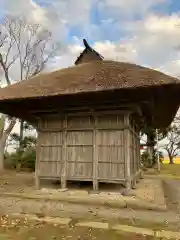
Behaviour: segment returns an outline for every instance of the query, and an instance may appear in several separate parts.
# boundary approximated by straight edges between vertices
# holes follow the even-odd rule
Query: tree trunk
[[[23,146],[22,147],[24,135],[24,121],[22,120],[20,120],[20,133],[19,137],[20,135],[19,142],[19,149],[22,150]]]
[[[6,140],[4,136],[2,136],[0,140],[0,171],[1,173],[4,169],[4,154],[6,142]]]
[[[171,156],[169,156],[169,164],[174,164],[173,157]]]
[[[153,163],[153,153],[154,147],[152,145],[152,136],[149,134],[147,134],[147,150],[149,157],[149,167],[152,167]]]
[[[5,130],[5,115],[2,115],[1,118],[0,135],[0,171],[3,171],[4,169],[4,155],[6,144],[6,140],[7,142],[8,137],[16,123],[16,119],[13,118],[11,119],[9,124],[7,128]]]
[[[16,171],[19,172],[21,171],[21,164],[22,163],[18,162],[16,164]]]

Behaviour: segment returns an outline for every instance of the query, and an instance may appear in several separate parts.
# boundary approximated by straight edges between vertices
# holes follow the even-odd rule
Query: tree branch
[[[3,69],[5,77],[6,80],[8,85],[12,84],[11,83],[10,79],[9,78],[8,70],[5,65],[4,63],[2,54],[0,52],[0,64]]]
[[[4,132],[4,134],[8,137],[14,127],[16,123],[16,119],[15,118],[11,118],[13,119],[10,119],[10,122],[8,126]]]

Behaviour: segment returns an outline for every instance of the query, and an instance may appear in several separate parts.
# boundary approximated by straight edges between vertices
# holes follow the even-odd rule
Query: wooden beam
[[[131,109],[132,113],[136,113],[135,112],[139,115],[142,116],[142,112],[140,115],[140,107],[136,106],[131,104],[132,105],[125,105],[121,106],[117,105],[107,106],[98,106],[93,108],[94,114],[107,114],[124,113],[129,112]],[[92,109],[89,105],[89,108],[85,107],[87,108],[72,108],[62,109],[58,111],[56,108],[56,110],[54,109],[35,111],[30,111],[30,115],[31,114],[37,117],[38,116],[42,116],[43,118],[43,114],[45,117],[46,115],[51,114],[56,116],[64,114],[71,115],[83,115],[81,114],[87,115],[91,113],[91,109]]]
[[[29,108],[28,112],[29,111],[31,113],[39,113],[43,112],[46,113],[50,113],[54,111],[57,112],[77,111],[88,111],[93,108],[93,109],[98,111],[102,109],[107,109],[128,108],[126,107],[136,109],[136,111],[140,112],[141,110],[139,106],[136,105],[139,104],[148,104],[148,102],[143,101],[135,103],[134,102],[132,103],[128,101],[129,102],[121,102],[107,101],[107,102],[105,101],[98,105],[98,104],[90,102],[80,103],[83,105],[75,106],[69,106],[59,107],[59,105],[57,106],[54,104],[49,106],[45,106],[42,108],[40,108],[40,107],[36,109],[33,107]]]

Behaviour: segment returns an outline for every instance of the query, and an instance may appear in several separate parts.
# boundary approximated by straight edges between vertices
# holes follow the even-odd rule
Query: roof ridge
[[[103,60],[105,58],[94,49],[90,46],[86,40],[87,39],[83,39],[83,41],[85,48],[80,54],[79,57],[78,56],[75,62],[75,65],[77,65],[81,63],[82,65],[82,62],[80,62],[84,55],[87,54],[91,53],[95,53],[94,57],[95,59],[95,55],[99,60]],[[91,60],[92,62],[92,59]]]

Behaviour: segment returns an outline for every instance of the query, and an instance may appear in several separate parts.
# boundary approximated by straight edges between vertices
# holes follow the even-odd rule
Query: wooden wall
[[[50,117],[45,120],[41,120],[39,124],[39,133],[37,151],[37,175],[41,178],[56,178],[60,179],[64,188],[66,184],[66,180],[80,180],[93,181],[94,188],[98,188],[98,182],[124,182],[126,174],[125,163],[125,129],[129,131],[131,141],[129,148],[130,153],[131,175],[137,172],[139,168],[139,163],[137,163],[137,157],[139,160],[139,155],[140,150],[139,145],[138,131],[132,123],[129,127],[125,125],[124,116],[121,112],[117,115],[104,113],[99,114],[76,115],[67,115],[63,117]]]

